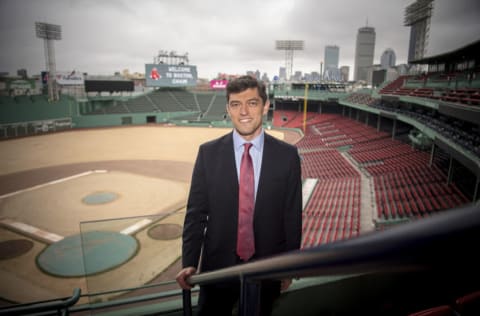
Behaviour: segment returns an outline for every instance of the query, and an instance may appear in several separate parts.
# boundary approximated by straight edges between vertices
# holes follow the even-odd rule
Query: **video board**
[[[146,64],[145,69],[146,87],[174,87],[195,86],[197,81],[197,71],[196,66],[186,65],[179,65],[157,64]]]

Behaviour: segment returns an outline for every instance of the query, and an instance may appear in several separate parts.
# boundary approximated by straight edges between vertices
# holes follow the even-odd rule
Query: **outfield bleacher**
[[[205,113],[208,109],[213,100],[213,93],[211,92],[198,92],[194,95],[196,99],[196,101],[197,103],[201,112],[201,113]]]
[[[212,99],[210,104],[206,111],[204,112],[203,119],[208,120],[228,119],[226,108],[227,101],[226,99],[225,92],[221,92],[213,93]]]
[[[84,114],[91,115],[116,114],[133,113],[174,113],[185,112],[185,115],[176,115],[176,120],[202,122],[221,121],[228,120],[226,109],[226,100],[225,91],[207,91],[197,92],[180,89],[161,89],[138,96],[133,97],[126,99],[113,99],[103,105],[97,103],[93,110],[89,111]]]
[[[200,108],[194,96],[194,93],[190,92],[186,90],[172,90],[168,92],[172,98],[176,101],[178,105],[188,111],[200,111]]]

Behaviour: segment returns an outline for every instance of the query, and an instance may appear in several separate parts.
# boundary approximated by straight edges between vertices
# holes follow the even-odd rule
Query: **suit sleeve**
[[[204,161],[202,146],[201,146],[198,152],[192,175],[191,185],[188,200],[183,230],[182,261],[183,267],[190,267],[188,266],[198,267],[201,249],[203,243],[204,235],[208,213],[208,201],[205,166]]]
[[[286,231],[286,243],[287,251],[299,249],[301,245],[302,233],[302,190],[301,171],[300,158],[295,147],[295,152],[292,157],[289,176],[289,189],[287,192],[286,204],[285,211],[286,213],[284,218],[286,222],[284,224]]]

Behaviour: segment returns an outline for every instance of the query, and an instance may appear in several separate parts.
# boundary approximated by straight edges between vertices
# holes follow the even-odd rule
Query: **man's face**
[[[230,99],[227,105],[227,110],[234,126],[237,131],[245,140],[250,141],[261,133],[262,121],[263,115],[267,114],[270,105],[268,100],[264,105],[257,88],[251,88],[242,92],[230,94]]]

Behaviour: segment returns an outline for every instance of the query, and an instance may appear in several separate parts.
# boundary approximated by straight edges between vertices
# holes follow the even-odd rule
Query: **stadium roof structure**
[[[425,57],[420,59],[409,61],[410,64],[438,64],[447,62],[451,62],[453,58],[453,60],[466,59],[464,60],[472,59],[476,59],[479,57],[480,45],[480,39],[467,45],[452,51],[437,55],[433,56]]]

